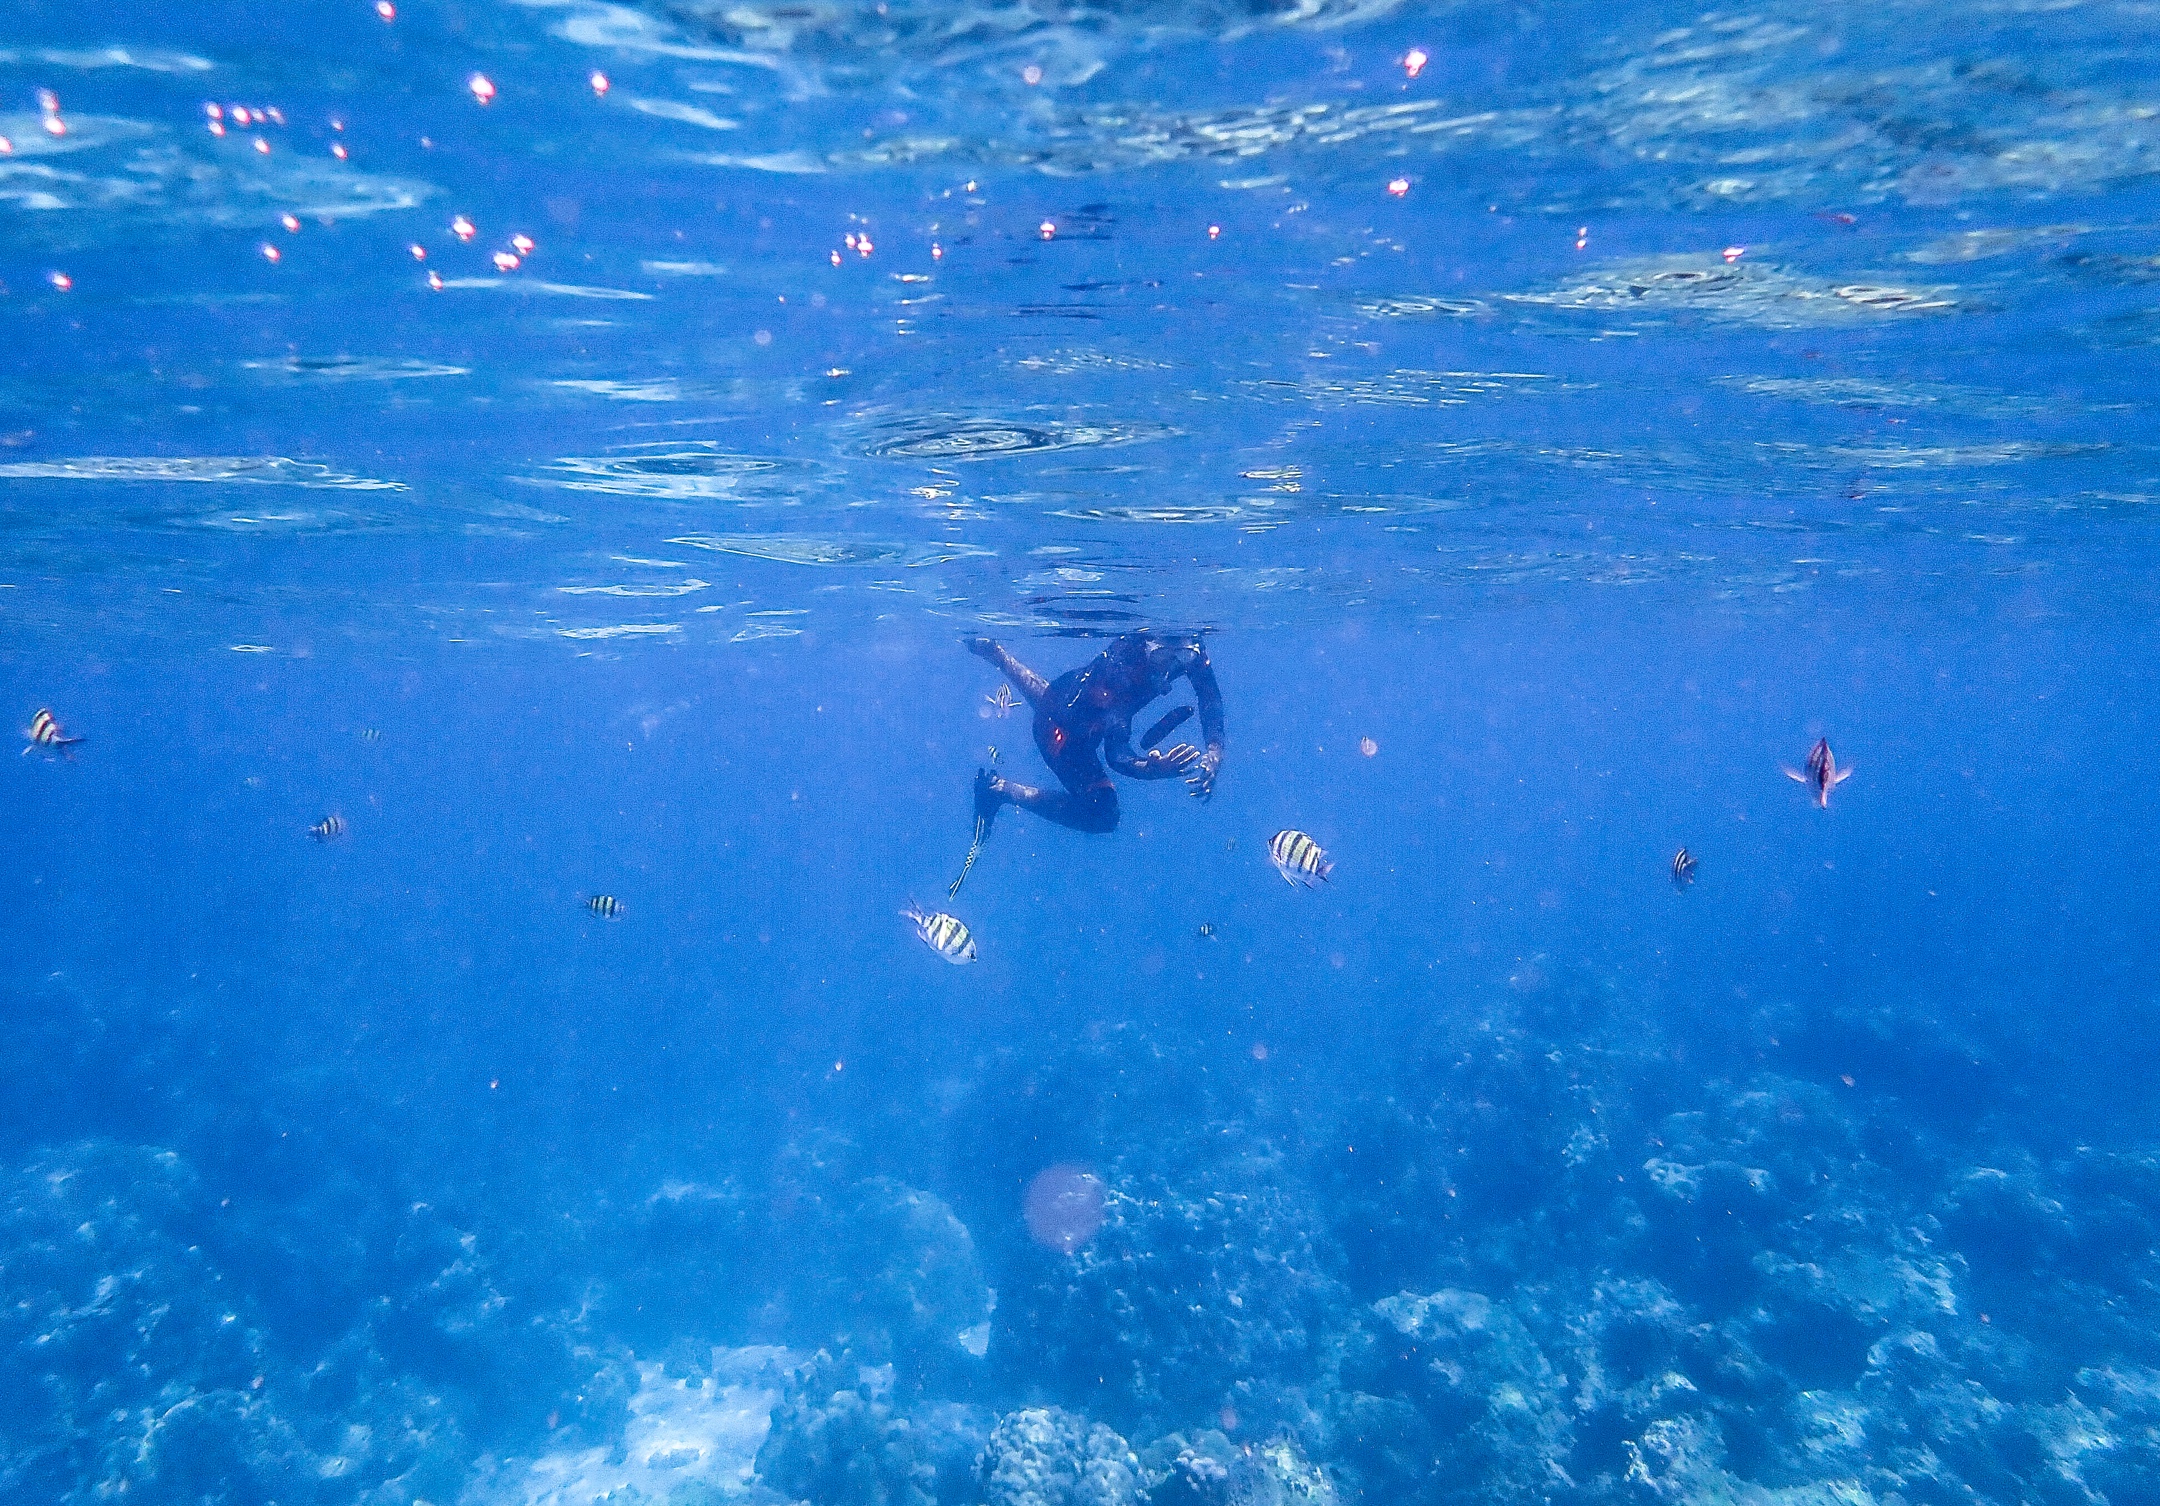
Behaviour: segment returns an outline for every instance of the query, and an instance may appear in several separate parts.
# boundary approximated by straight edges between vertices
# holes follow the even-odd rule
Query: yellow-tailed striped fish
[[[28,744],[23,751],[25,755],[35,751],[71,756],[68,751],[83,742],[81,737],[69,736],[53,716],[49,708],[39,708],[24,733]]]
[[[1285,829],[1274,834],[1269,841],[1269,856],[1278,872],[1291,884],[1312,887],[1329,878],[1334,866],[1321,846],[1308,834],[1292,829]]]
[[[954,916],[943,913],[927,913],[911,902],[900,914],[912,922],[920,939],[947,961],[956,965],[962,965],[976,961],[978,956],[976,945],[966,925]]]
[[[603,919],[612,921],[622,918],[625,909],[617,899],[609,895],[601,894],[593,896],[585,902],[585,907],[595,915]]]
[[[334,813],[325,816],[322,820],[307,828],[307,835],[319,843],[327,843],[343,837],[348,830],[347,825],[341,815]]]

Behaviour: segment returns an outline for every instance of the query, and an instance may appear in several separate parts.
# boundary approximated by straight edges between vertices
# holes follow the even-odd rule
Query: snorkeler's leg
[[[973,653],[993,664],[1009,679],[1031,707],[1039,706],[1049,683],[1039,674],[1015,658],[1000,644],[989,638],[979,637],[967,640],[966,647]]]
[[[983,813],[985,799],[993,802],[988,808],[994,813],[997,804],[1011,804],[1071,830],[1096,834],[1115,831],[1120,815],[1115,788],[1107,782],[1084,791],[1047,790],[992,776],[977,777],[977,812]]]

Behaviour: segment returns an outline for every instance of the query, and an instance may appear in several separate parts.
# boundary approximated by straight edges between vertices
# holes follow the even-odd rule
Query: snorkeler
[[[998,777],[985,768],[977,773],[974,798],[979,843],[1002,805],[1011,804],[1078,832],[1107,833],[1116,829],[1121,812],[1109,770],[1137,779],[1183,778],[1195,798],[1210,799],[1225,749],[1221,693],[1199,636],[1158,636],[1135,632],[1120,636],[1093,660],[1049,683],[988,637],[969,640],[968,649],[1001,669],[1034,712],[1034,737],[1044,760],[1065,788],[1047,791]],[[1190,680],[1196,699],[1205,750],[1182,742],[1165,751],[1157,746],[1195,710],[1179,705],[1151,727],[1135,753],[1130,724],[1143,707],[1168,694],[1180,677]]]

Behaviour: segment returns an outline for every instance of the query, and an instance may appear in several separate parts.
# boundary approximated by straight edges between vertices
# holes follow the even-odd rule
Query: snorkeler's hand
[[[1220,754],[1211,748],[1207,753],[1198,755],[1193,761],[1185,781],[1192,796],[1205,802],[1211,799],[1215,781],[1220,765]]]
[[[974,637],[962,640],[968,651],[980,657],[994,661],[998,653],[998,645],[995,640],[987,637]]]
[[[1180,743],[1168,749],[1149,750],[1140,760],[1144,778],[1167,778],[1174,777],[1202,758],[1200,751],[1188,744]]]

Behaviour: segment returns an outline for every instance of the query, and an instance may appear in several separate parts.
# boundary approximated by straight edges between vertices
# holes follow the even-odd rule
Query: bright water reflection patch
[[[277,457],[103,457],[0,463],[0,479],[103,481],[143,483],[179,482],[261,484],[364,491],[405,490],[405,483],[373,479],[342,472],[324,464]]]

